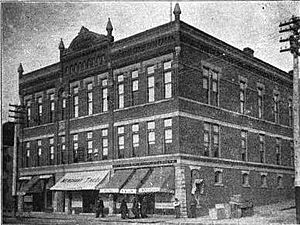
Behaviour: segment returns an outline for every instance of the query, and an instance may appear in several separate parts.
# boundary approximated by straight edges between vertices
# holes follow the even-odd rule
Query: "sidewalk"
[[[271,225],[295,224],[296,220],[294,204],[294,201],[287,201],[276,204],[268,205],[264,206],[254,207],[254,216],[250,217],[245,217],[237,219],[233,219],[213,220],[208,216],[201,217],[195,218],[181,218],[177,219],[172,215],[151,215],[147,218],[141,219],[121,219],[120,215],[116,215],[108,216],[104,218],[95,218],[93,214],[85,215],[70,215],[54,213],[37,213],[33,212],[29,214],[23,215],[28,219],[40,219],[61,221],[65,221],[74,222],[74,224],[87,224],[91,225],[98,224],[156,224],[179,225],[225,225]]]

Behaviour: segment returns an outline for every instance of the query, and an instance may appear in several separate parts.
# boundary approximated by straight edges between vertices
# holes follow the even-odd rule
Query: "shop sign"
[[[28,202],[33,202],[33,196],[31,195],[25,195],[24,198],[24,202],[30,203]]]

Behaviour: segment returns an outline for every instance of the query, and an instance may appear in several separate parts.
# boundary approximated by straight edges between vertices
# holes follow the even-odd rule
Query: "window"
[[[223,173],[222,169],[216,169],[214,170],[215,176],[215,185],[219,186],[223,186],[222,181],[222,171]]]
[[[78,87],[74,87],[73,90],[73,117],[77,118],[79,115],[79,109],[78,94]]]
[[[258,118],[263,118],[263,103],[264,105],[263,100],[263,89],[259,87],[258,90]]]
[[[136,70],[137,71],[132,71],[131,75],[132,79],[132,105],[136,105],[140,102],[137,101],[140,99],[138,99],[139,95],[138,97],[139,84],[138,75],[138,71]]]
[[[280,173],[280,175],[277,175],[277,187],[279,188],[283,188],[283,177]]]
[[[288,102],[289,117],[289,125],[292,126],[293,126],[293,104],[292,99],[289,99]]]
[[[244,114],[245,113],[245,109],[246,95],[246,83],[244,81],[240,81],[240,113]]]
[[[54,93],[50,93],[52,94],[49,94],[50,108],[50,113],[49,118],[50,116],[50,121],[49,121],[50,123],[54,122],[55,112],[55,106],[54,97]]]
[[[294,166],[294,142],[292,141],[290,141],[290,166]]]
[[[275,123],[279,123],[279,94],[277,93],[275,93],[273,97],[273,108]]]
[[[245,187],[250,187],[249,182],[249,171],[242,171],[242,186]]]
[[[218,98],[219,90],[218,84],[219,74],[218,72],[207,67],[203,67],[203,88],[205,92],[204,95],[204,101],[205,103],[213,105],[218,106]]]
[[[265,139],[264,135],[260,134],[259,137],[259,143],[260,159],[260,163],[265,163]]]
[[[93,113],[93,94],[92,89],[93,91],[93,85],[92,83],[88,83],[87,86],[87,99],[88,115],[92,115]]]
[[[92,141],[93,137],[93,132],[87,132],[87,161],[92,161],[93,157],[93,139]]]
[[[25,163],[25,167],[29,167],[30,157],[30,142],[27,142],[26,145],[26,156]]]
[[[42,122],[43,106],[42,105],[42,97],[38,97],[37,101],[38,103],[38,114],[37,123],[40,125]]]
[[[171,65],[171,61],[170,61],[163,63],[164,71],[164,98],[171,98],[172,96],[172,76]]]
[[[172,119],[166,119],[164,120],[165,136],[165,144],[172,143]]]
[[[26,102],[26,125],[28,128],[31,118],[31,102],[32,101],[28,100]]]
[[[138,146],[139,148],[139,125],[137,124],[133,124],[132,127],[132,144],[133,150],[132,155],[133,157],[137,156],[137,151],[136,153]]]
[[[120,75],[117,77],[118,83],[118,107],[119,109],[124,108],[124,75]]]
[[[108,129],[104,129],[101,131],[102,139],[102,159],[104,160],[108,159]]]
[[[108,109],[108,90],[107,86],[108,82],[107,79],[103,79],[102,82],[102,112],[106,112]]]
[[[261,187],[266,188],[267,186],[267,174],[263,173],[261,175]]]
[[[276,148],[275,146],[276,150],[276,163],[277,165],[281,165],[281,142],[280,138],[276,138]]]
[[[73,162],[76,163],[79,161],[78,152],[78,134],[74,134],[73,137]]]
[[[148,94],[148,102],[152,102],[155,101],[155,96],[154,81],[154,76],[149,76],[147,80],[148,80],[148,90],[147,88]]]
[[[66,103],[65,92],[63,92],[61,96],[62,96],[61,103],[61,120],[67,119],[66,118]]]
[[[217,125],[212,125],[213,127],[213,131],[212,129],[213,133],[212,135],[213,139],[213,156],[215,157],[219,157],[219,126]]]
[[[117,128],[118,140],[118,158],[124,158],[124,150],[125,146],[124,135],[124,127],[122,126],[123,127],[119,127]]]
[[[60,142],[61,146],[60,151],[61,149],[61,164],[65,164],[67,160],[66,157],[66,152],[67,154],[66,150],[65,141],[65,136],[60,136]]]
[[[54,150],[54,138],[49,138],[50,153],[49,162],[50,165],[54,165],[54,153],[55,155]]]
[[[37,157],[37,166],[40,166],[41,165],[42,153],[42,142],[43,141],[39,140],[38,140],[37,144],[38,142]]]
[[[208,123],[204,123],[204,156],[210,156],[210,147],[211,143],[210,138],[210,124]]]
[[[156,122],[152,121],[147,123],[148,137],[148,146],[155,144],[155,123]]]
[[[241,160],[243,161],[247,161],[247,131],[241,131]]]

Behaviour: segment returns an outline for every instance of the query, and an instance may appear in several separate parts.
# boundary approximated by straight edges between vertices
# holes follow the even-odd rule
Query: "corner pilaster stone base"
[[[187,200],[186,187],[185,170],[185,166],[180,165],[176,165],[178,166],[175,166],[175,198],[178,198],[180,202],[180,216],[184,218],[187,218]]]

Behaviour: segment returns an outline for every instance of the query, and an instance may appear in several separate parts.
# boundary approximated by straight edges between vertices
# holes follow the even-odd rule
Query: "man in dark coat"
[[[121,218],[124,219],[128,218],[128,208],[124,197],[121,202],[120,208],[121,214]]]
[[[147,199],[145,195],[142,199],[140,209],[141,207],[141,217],[143,218],[147,218],[148,217],[147,214]]]
[[[135,196],[133,199],[132,211],[134,215],[134,218],[138,218],[140,217],[139,206],[139,202],[137,198]]]
[[[103,201],[99,196],[96,203],[96,218],[98,218],[101,213],[101,217],[104,217],[104,205]]]

